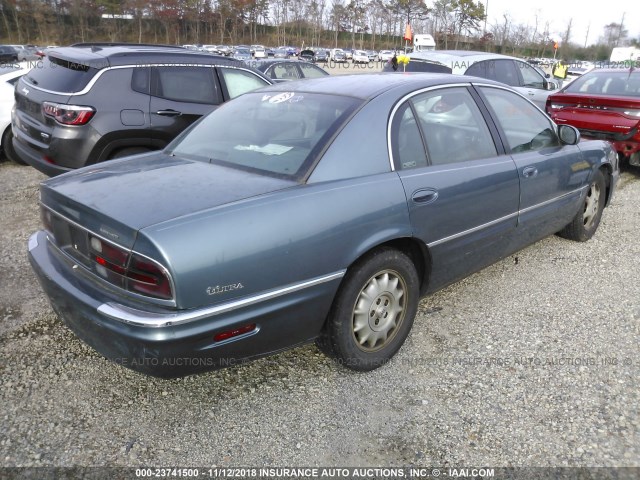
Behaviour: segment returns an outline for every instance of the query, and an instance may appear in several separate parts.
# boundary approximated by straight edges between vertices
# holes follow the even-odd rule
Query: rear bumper
[[[588,130],[580,129],[581,136],[586,139],[593,139],[604,140],[610,142],[616,151],[624,156],[629,156],[639,151],[640,151],[640,134],[636,128],[627,135],[614,134],[610,132],[604,132],[592,130]]]
[[[635,153],[640,151],[640,142],[636,141],[612,141],[613,148],[617,151],[616,152],[620,153],[625,156],[629,156]]]
[[[18,135],[13,137],[13,146],[16,153],[24,162],[32,166],[43,173],[51,177],[73,170],[49,162],[44,159],[45,155],[40,151],[28,145],[24,141],[19,139],[20,133]]]
[[[54,310],[71,330],[81,339],[107,358],[120,365],[150,375],[169,378],[235,365],[310,341],[319,334],[341,279],[337,278],[261,302],[227,310],[204,318],[198,317],[197,312],[166,310],[165,315],[170,316],[179,313],[194,314],[195,321],[156,328],[119,320],[105,313],[104,306],[112,302],[98,284],[93,284],[67,263],[50,243],[45,232],[34,233],[29,240],[29,259]],[[214,335],[255,323],[257,328],[245,334],[216,342]],[[147,312],[149,316],[160,316],[162,311]],[[142,317],[145,312],[137,310]]]

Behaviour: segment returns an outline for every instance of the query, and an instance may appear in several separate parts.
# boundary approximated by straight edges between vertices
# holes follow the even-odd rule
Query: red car
[[[631,165],[640,166],[640,69],[631,69],[597,69],[583,75],[575,80],[558,93],[549,96],[546,103],[546,111],[557,124],[569,124],[579,129],[583,137],[610,140],[621,159],[627,159]]]

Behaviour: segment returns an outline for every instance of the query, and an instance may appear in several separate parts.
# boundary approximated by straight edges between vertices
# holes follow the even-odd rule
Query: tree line
[[[515,22],[506,14],[498,21],[488,24],[483,0],[437,0],[429,5],[423,0],[331,0],[330,4],[322,0],[0,0],[0,42],[9,43],[47,45],[94,41],[182,44],[251,44],[340,47],[377,49],[402,46],[406,22],[410,22],[415,33],[431,33],[440,49],[480,49],[524,56],[553,56],[549,22],[537,16],[526,25]],[[573,37],[570,21],[561,42],[562,55],[571,58],[607,59],[612,47],[638,43],[638,39],[629,39],[627,30],[620,24],[609,24],[597,44],[586,46]]]

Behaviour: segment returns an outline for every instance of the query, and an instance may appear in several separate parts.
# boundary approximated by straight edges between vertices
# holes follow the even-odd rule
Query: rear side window
[[[242,70],[222,67],[218,67],[218,70],[226,86],[229,100],[245,93],[268,85],[268,82],[262,78],[252,73]]]
[[[425,166],[428,164],[421,134],[411,107],[410,102],[406,102],[398,109],[392,125],[392,149],[397,170]]]
[[[303,73],[304,78],[314,78],[323,77],[327,75],[325,71],[320,68],[310,64],[300,63],[299,67],[300,67]]]
[[[511,60],[486,60],[488,61],[476,62],[465,72],[465,75],[470,75],[493,80],[512,86],[520,86],[520,81],[517,69],[513,61]]]
[[[150,92],[150,68],[145,67],[133,68],[132,81],[132,88],[134,91],[148,95]]]
[[[279,79],[294,80],[300,78],[296,66],[293,64],[285,64],[277,64],[272,67],[270,77],[275,79]]]
[[[190,67],[168,66],[166,67],[156,67],[152,69],[151,88],[151,94],[158,97],[176,101],[195,103],[212,104],[217,104],[221,103],[221,96],[214,81],[214,72],[212,68],[206,67]]]
[[[38,67],[34,68],[24,77],[28,83],[43,89],[63,93],[74,93],[83,90],[100,69],[95,67],[69,61],[54,57],[47,56],[42,59],[42,63]]]

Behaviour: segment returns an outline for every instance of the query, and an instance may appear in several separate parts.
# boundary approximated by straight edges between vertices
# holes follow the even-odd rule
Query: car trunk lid
[[[627,97],[618,97],[577,94],[564,94],[550,97],[547,107],[548,111],[556,123],[573,125],[585,134],[599,132],[608,134],[609,139],[621,140],[632,137],[637,132],[640,121],[640,100]]]
[[[266,176],[212,164],[169,156],[161,152],[153,152],[128,159],[111,161],[47,180],[41,185],[41,201],[45,206],[78,226],[126,248],[132,248],[139,229],[194,213],[296,185],[295,181]]]

